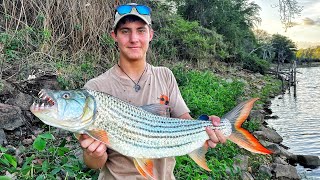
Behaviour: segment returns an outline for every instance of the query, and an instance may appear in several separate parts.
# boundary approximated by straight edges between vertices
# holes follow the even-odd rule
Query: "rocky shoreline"
[[[30,105],[33,101],[33,96],[36,96],[36,91],[42,88],[57,89],[59,88],[54,76],[48,76],[41,79],[37,79],[20,84],[19,86],[6,82],[1,82],[2,86],[0,90],[0,145],[13,150],[16,156],[18,157],[18,145],[23,145],[28,146],[32,145],[35,136],[43,131],[39,126],[39,122],[35,122],[33,116],[29,110]],[[301,179],[298,174],[295,165],[298,163],[306,167],[316,167],[320,166],[320,160],[318,156],[300,155],[293,154],[288,151],[288,148],[281,144],[283,138],[274,130],[267,126],[267,118],[277,118],[275,117],[271,117],[271,110],[269,109],[271,101],[267,102],[262,110],[252,110],[249,120],[253,119],[259,122],[261,125],[258,131],[254,131],[253,133],[260,141],[266,147],[274,152],[274,154],[270,156],[271,161],[260,165],[255,171],[265,174],[269,179]],[[238,159],[234,165],[234,167],[242,170],[242,179],[247,180],[254,179],[253,170],[249,163],[250,154],[248,155],[240,155],[235,158]]]
[[[271,118],[278,118],[273,116],[270,116],[272,112],[269,108],[271,104],[271,100],[264,105],[264,109],[260,110],[255,110],[251,112],[249,120],[252,119],[258,120],[261,125],[258,131],[254,131],[253,135],[259,139],[259,140],[264,146],[273,151],[272,157],[271,161],[265,164],[261,164],[259,168],[259,173],[263,173],[271,179],[280,179],[287,180],[292,179],[297,180],[302,178],[299,175],[295,166],[298,164],[307,168],[316,168],[320,166],[320,160],[318,156],[302,155],[294,154],[288,151],[289,148],[282,144],[283,138],[273,129],[268,126],[267,120]],[[241,163],[238,165],[243,172],[242,179],[249,180],[253,180],[254,178],[250,173],[250,168],[248,165],[248,160],[249,156],[244,156],[240,156]]]

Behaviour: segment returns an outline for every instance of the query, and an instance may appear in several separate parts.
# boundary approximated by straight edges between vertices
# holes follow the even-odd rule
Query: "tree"
[[[298,4],[297,0],[278,0],[278,3],[274,5],[274,7],[279,9],[279,13],[281,22],[284,24],[285,29],[289,28],[293,26],[292,19],[294,19],[296,15],[298,17],[303,9],[303,7]],[[213,0],[214,1],[206,0],[200,0],[202,1],[198,1],[192,2],[197,6],[206,7],[205,5],[208,3],[214,3],[217,1]],[[167,0],[169,1],[173,1],[179,4],[184,4],[188,2],[190,0]],[[199,14],[202,11],[198,11]]]
[[[293,50],[297,49],[296,48],[296,46],[293,41],[288,38],[285,36],[279,34],[275,34],[273,35],[272,36],[272,45],[274,49],[275,55],[275,56],[273,60],[275,62],[282,63],[286,63],[290,62],[295,58],[295,54]]]
[[[247,0],[190,0],[186,1],[176,0],[172,0],[178,2],[178,13],[183,15],[182,16],[186,19],[190,21],[197,21],[206,28],[211,29],[215,29],[217,33],[223,35],[226,42],[228,46],[230,54],[236,54],[241,51],[250,51],[252,48],[252,44],[254,44],[254,36],[251,29],[254,25],[260,22],[258,14],[260,7],[256,4]]]
[[[263,30],[258,29],[254,31],[255,36],[257,41],[257,47],[250,52],[250,54],[254,52],[262,59],[267,60],[271,60],[274,58],[275,54],[274,48],[272,45],[272,36],[265,31]]]
[[[303,7],[298,5],[298,2],[295,0],[279,0],[279,4],[274,6],[279,7],[280,19],[283,24],[284,24],[285,28],[285,29],[289,28],[293,26],[292,19],[294,19],[296,15],[300,15],[300,14],[303,9]]]

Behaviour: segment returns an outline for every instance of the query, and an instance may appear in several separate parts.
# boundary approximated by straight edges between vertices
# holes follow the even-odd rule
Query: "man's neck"
[[[145,60],[129,61],[122,60],[120,59],[118,63],[119,67],[120,65],[121,70],[125,72],[130,78],[134,80],[139,79],[141,75],[145,70],[147,64]]]

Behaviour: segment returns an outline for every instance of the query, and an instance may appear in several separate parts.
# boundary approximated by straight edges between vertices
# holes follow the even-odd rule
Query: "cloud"
[[[319,18],[315,20],[311,18],[307,17],[304,18],[299,21],[295,21],[291,22],[290,27],[299,26],[320,26],[320,18]]]
[[[309,26],[310,25],[316,25],[316,21],[310,18],[307,17],[302,20],[303,21],[303,25]]]

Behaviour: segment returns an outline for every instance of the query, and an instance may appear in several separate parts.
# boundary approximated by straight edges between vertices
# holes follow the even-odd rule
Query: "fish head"
[[[96,103],[94,97],[89,94],[86,90],[76,90],[64,91],[43,89],[39,93],[39,100],[31,105],[30,110],[33,114],[46,124],[74,132],[78,132],[89,125],[93,122],[96,109]]]

